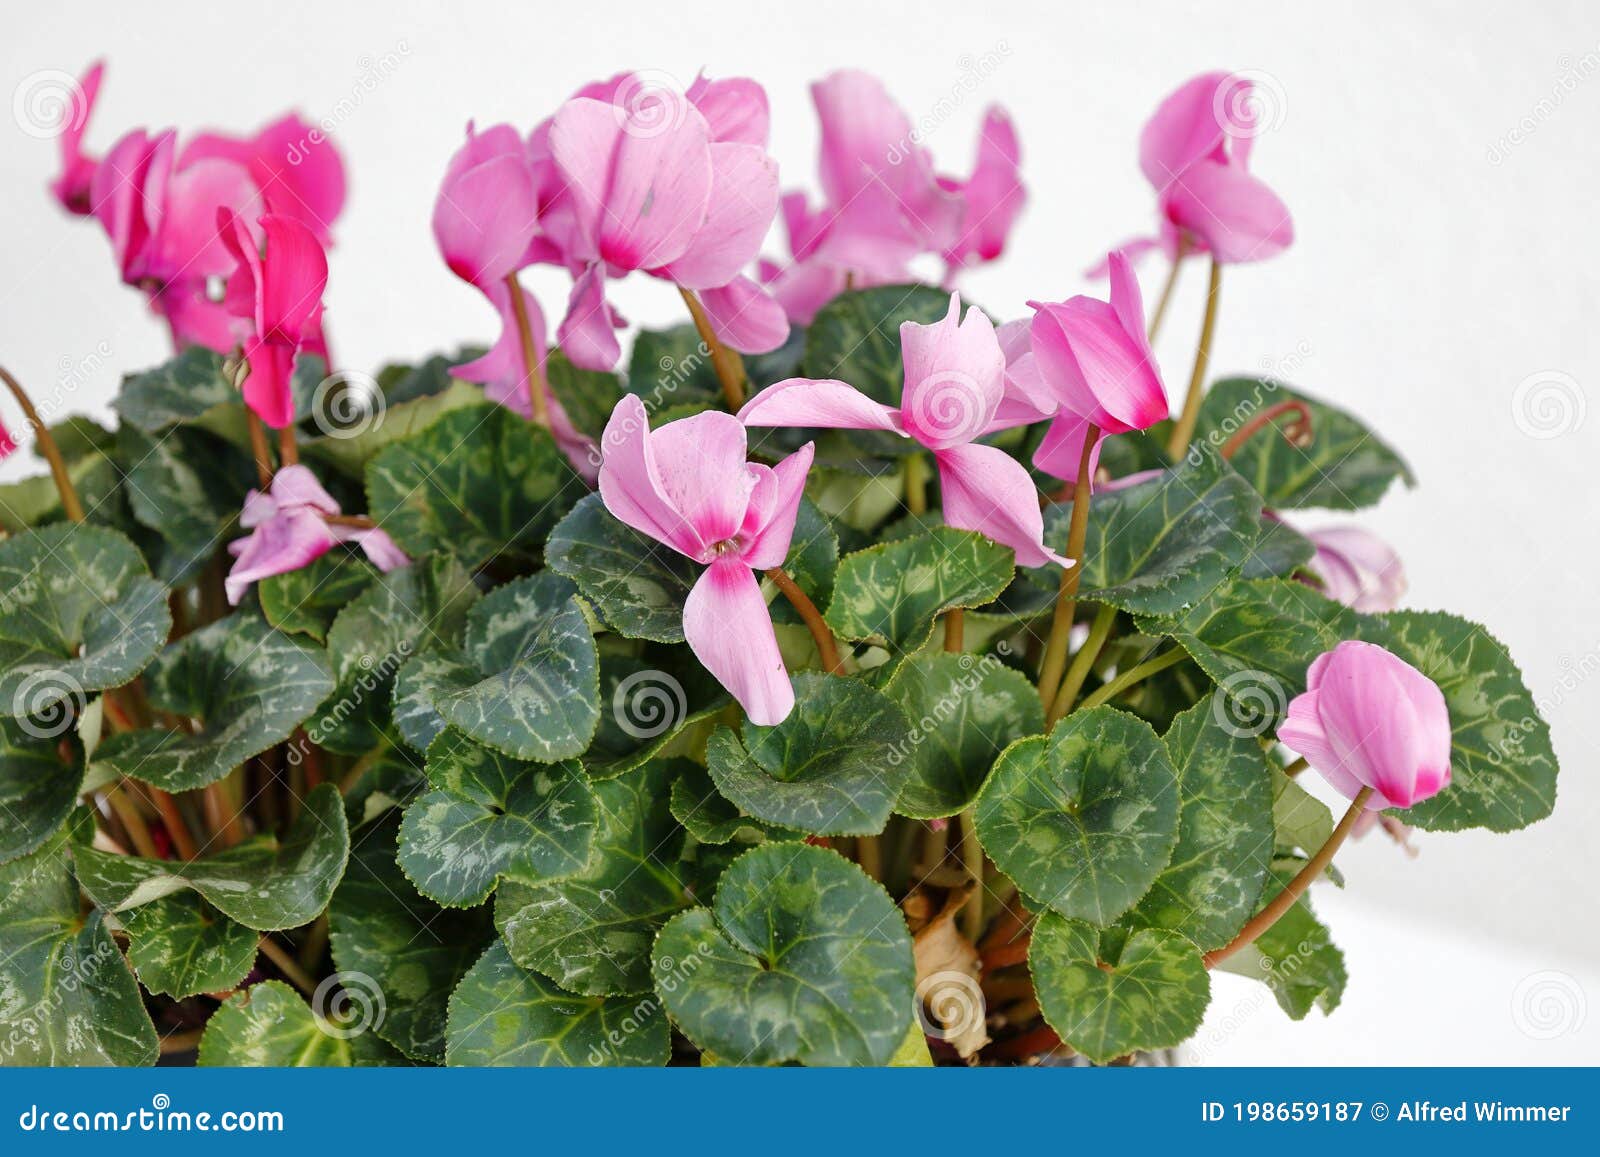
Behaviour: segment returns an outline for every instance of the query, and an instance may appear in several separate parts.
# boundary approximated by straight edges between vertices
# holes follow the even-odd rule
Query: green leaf
[[[1136,485],[1092,496],[1079,596],[1138,614],[1173,614],[1202,599],[1246,561],[1257,540],[1261,503],[1248,484],[1218,459],[1207,458],[1197,465],[1185,464]],[[1066,552],[1071,504],[1052,506],[1047,513],[1045,540],[1055,550]]]
[[[442,353],[434,354],[415,364],[389,363],[382,367],[376,376],[376,384],[387,405],[391,406],[444,393],[458,381],[451,372],[457,364],[472,360],[486,352],[480,347],[460,349],[450,354]]]
[[[930,637],[936,616],[949,609],[978,607],[997,598],[1013,580],[1014,551],[975,533],[940,527],[921,537],[884,544],[845,556],[839,564],[833,598],[826,616],[829,626],[844,639],[876,641],[900,652],[916,650]]]
[[[450,993],[495,936],[491,912],[486,907],[465,911],[444,909],[419,895],[395,862],[401,814],[393,808],[353,834],[352,857],[329,907],[330,942],[335,966],[341,973],[365,975],[382,995],[384,1018],[374,1026],[380,1036],[413,1059],[437,1062],[444,1058],[447,1004]]]
[[[441,649],[436,657],[408,674],[408,698],[428,705],[448,723],[480,742],[519,758],[554,762],[579,755],[587,749],[599,722],[597,647],[570,581],[546,571],[499,587],[469,609],[462,647]]]
[[[278,575],[270,576],[257,583],[257,591],[263,613],[269,623],[285,633],[303,633],[322,643],[337,614],[369,586],[379,571],[363,558],[349,551],[336,548],[303,567]]]
[[[361,477],[368,462],[384,448],[422,433],[444,415],[468,408],[481,409],[485,398],[480,386],[451,379],[444,390],[408,398],[387,395],[387,404],[354,425],[301,443],[301,454],[309,461],[323,462],[352,477]]]
[[[165,590],[150,577],[140,551],[120,533],[97,527],[62,522],[0,541],[0,715],[53,721],[84,706],[84,693],[123,685],[139,674],[163,645],[171,626]]]
[[[752,844],[761,842],[770,835],[781,840],[799,838],[797,831],[779,828],[749,816],[719,793],[705,768],[689,759],[676,759],[671,761],[680,772],[672,784],[669,802],[671,812],[698,844],[717,846],[733,843]]]
[[[242,982],[256,963],[260,933],[212,911],[197,893],[183,891],[119,913],[118,919],[130,938],[129,959],[146,990],[179,998],[203,993],[229,991]]]
[[[1286,775],[1279,773],[1270,777],[1273,795],[1272,812],[1276,848],[1290,852],[1298,850],[1309,857],[1322,847],[1331,836],[1334,825],[1333,817],[1327,806]]]
[[[1438,684],[1445,697],[1453,732],[1451,784],[1440,793],[1399,814],[1410,824],[1429,830],[1458,830],[1480,827],[1502,832],[1522,828],[1551,814],[1555,803],[1557,766],[1548,727],[1507,648],[1481,626],[1453,615],[1437,612],[1399,611],[1365,620],[1361,638],[1385,646]]]
[[[795,708],[782,722],[770,728],[744,722],[742,740],[727,728],[717,730],[708,741],[706,755],[709,772],[722,794],[751,816],[773,823],[822,835],[871,835],[882,831],[910,772],[910,733],[904,714],[887,696],[857,679],[807,672],[794,676]]]
[[[1179,837],[1170,862],[1130,915],[1133,925],[1171,929],[1206,951],[1226,944],[1255,910],[1273,858],[1272,773],[1256,740],[1223,727],[1224,709],[1217,692],[1177,717],[1163,739],[1178,777]]]
[[[161,560],[161,577],[172,586],[193,582],[235,525],[245,497],[258,480],[252,459],[213,434],[196,428],[182,427],[153,437],[128,424],[118,432],[121,459],[127,463],[126,491],[131,511],[140,524],[157,532],[168,547]]]
[[[839,557],[839,543],[830,523],[810,501],[802,498],[798,511],[789,553],[783,565],[784,569],[820,611],[826,611],[832,599]],[[770,603],[769,610],[774,623],[802,623],[801,619],[786,598],[780,597]]]
[[[1279,415],[1268,427],[1254,434],[1232,455],[1231,464],[1262,495],[1265,505],[1277,509],[1320,508],[1352,510],[1375,505],[1397,478],[1414,486],[1411,470],[1399,454],[1350,414],[1277,382],[1264,379],[1230,378],[1212,384],[1203,401],[1191,460],[1212,450],[1219,451],[1233,432],[1260,412],[1283,401],[1298,400],[1310,408],[1313,440],[1304,448],[1289,443],[1281,429],[1295,419],[1293,414]]]
[[[902,1042],[913,1011],[915,975],[909,932],[888,894],[857,867],[830,850],[803,844],[770,844],[747,851],[722,874],[712,908],[696,908],[672,918],[656,942],[651,965],[655,984],[674,1020],[697,1046],[732,1064],[886,1065]]]
[[[1268,985],[1281,1008],[1293,1019],[1302,1020],[1313,1007],[1320,1007],[1325,1014],[1331,1014],[1341,1002],[1347,978],[1342,952],[1334,945],[1326,928],[1313,916],[1307,896],[1303,896],[1255,941],[1218,963],[1218,969],[1259,980]],[[1293,872],[1275,870],[1262,901],[1269,901],[1289,882]]]
[[[347,1024],[317,1013],[285,982],[270,980],[252,985],[226,999],[209,1020],[199,1046],[198,1065],[259,1068],[379,1066],[397,1063],[400,1057],[369,1029],[367,1010],[363,1008],[361,1019]]]
[[[1290,576],[1311,561],[1316,549],[1313,543],[1280,519],[1265,514],[1261,521],[1260,534],[1250,555],[1239,572],[1241,578],[1252,579]]]
[[[89,848],[76,850],[79,882],[97,905],[108,912],[120,913],[185,890],[193,890],[223,914],[258,932],[296,928],[311,921],[324,910],[342,874],[349,851],[349,835],[339,792],[333,784],[321,784],[305,796],[302,813],[281,842],[271,834],[261,833],[226,851],[195,861],[156,860],[108,853]]]
[[[483,955],[450,996],[447,1064],[454,1066],[658,1066],[666,1064],[670,1054],[669,1027],[658,999],[652,994],[625,996],[584,996],[567,993],[543,977],[516,966],[503,943],[497,942]]]
[[[323,652],[307,643],[274,630],[254,613],[237,613],[197,630],[165,649],[145,674],[149,699],[157,709],[196,722],[194,729],[148,728],[109,735],[94,752],[94,763],[103,770],[134,777],[168,791],[191,790],[217,781],[246,760],[286,740],[331,692],[333,684]]]
[[[654,761],[621,777],[594,785],[600,822],[589,864],[577,875],[533,886],[508,882],[501,884],[495,899],[495,919],[514,961],[544,974],[568,990],[588,995],[615,995],[644,992],[650,988],[649,959],[651,945],[665,920],[688,903],[678,865],[685,835],[669,811],[670,786],[677,771],[671,761]]]
[[[709,355],[694,326],[687,324],[665,330],[640,330],[636,336],[630,356],[626,387],[629,392],[645,398],[651,411],[658,411],[676,404],[715,400],[721,398],[721,388]]]
[[[730,702],[725,690],[697,664],[679,664],[673,661],[684,652],[652,654],[649,662],[629,655],[605,654],[601,660],[599,701],[603,710],[595,736],[583,758],[585,770],[592,779],[610,778],[626,772],[659,755],[680,750],[711,729],[705,722]]]
[[[175,424],[192,422],[215,407],[241,404],[240,392],[225,372],[222,355],[198,346],[191,346],[170,360],[150,370],[124,376],[119,393],[111,404],[125,422],[148,433],[158,433]]]
[[[1020,739],[1000,755],[976,802],[976,823],[979,840],[992,859],[1025,893],[1063,915],[1099,925],[1109,924],[1131,908],[1145,893],[1170,860],[1178,832],[1177,774],[1160,739],[1144,721],[1110,707],[1098,707],[1069,714],[1046,735]]]
[[[24,1066],[152,1065],[158,1057],[158,1041],[136,983],[97,910],[83,916],[68,857],[70,842],[88,838],[91,822],[87,812],[79,812],[80,821],[58,831],[38,851],[0,866],[0,995],[0,1064]]]
[[[62,758],[63,735],[73,720],[63,713],[55,724],[42,727],[37,719],[16,720],[0,717],[0,817],[0,864],[36,850],[63,827],[73,811],[84,780],[82,753],[74,739],[67,740],[68,757]]]
[[[545,550],[549,568],[571,579],[609,627],[623,636],[672,643],[683,642],[682,619],[684,602],[699,573],[699,567],[685,557],[627,527],[607,511],[599,493],[582,498],[551,534]]]
[[[944,318],[949,309],[950,293],[928,285],[895,285],[842,293],[819,310],[808,330],[801,365],[803,377],[843,380],[881,403],[899,405],[903,383],[900,326],[907,321],[928,325]]]
[[[1151,929],[1128,932],[1101,929],[1048,912],[1037,921],[1029,950],[1029,966],[1045,1020],[1068,1045],[1092,1062],[1103,1064],[1137,1051],[1172,1047],[1187,1039],[1198,1029],[1210,1000],[1209,976],[1198,948],[1177,933]]]
[[[549,387],[574,427],[591,438],[599,439],[611,414],[623,392],[621,380],[616,373],[587,370],[577,367],[559,350],[550,352],[544,367]]]
[[[119,492],[122,478],[121,469],[111,457],[100,453],[87,453],[68,462],[68,475],[85,509],[87,522],[121,526],[123,499]],[[50,474],[42,474],[0,486],[0,527],[12,534],[19,534],[29,528],[51,522],[66,522],[55,481]]]
[[[926,652],[907,657],[884,688],[886,696],[901,707],[912,728],[906,744],[894,754],[909,763],[911,770],[894,810],[921,820],[955,815],[971,804],[999,753],[1014,740],[1043,731],[1043,713],[1037,690],[1023,674],[1005,667],[991,656]]]
[[[407,807],[399,838],[399,866],[422,894],[444,905],[459,907],[479,904],[487,898],[501,875],[531,883],[581,872],[588,860],[596,830],[596,804],[587,780],[576,761],[553,764],[520,761],[447,730],[429,747],[427,769],[431,790]]]
[[[499,559],[538,560],[549,532],[586,489],[548,433],[502,406],[489,404],[450,411],[437,418],[420,433],[383,448],[365,464],[369,512],[406,552],[416,557],[437,550],[451,551],[472,567]]]

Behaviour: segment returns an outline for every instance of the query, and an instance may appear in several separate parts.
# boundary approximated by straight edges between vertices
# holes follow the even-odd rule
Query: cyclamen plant
[[[852,71],[816,83],[822,203],[780,188],[759,84],[703,77],[679,93],[627,73],[586,87],[532,129],[472,127],[444,174],[431,227],[446,266],[485,297],[501,324],[492,347],[359,375],[335,361],[322,301],[345,175],[334,145],[292,114],[250,137],[130,132],[98,158],[83,146],[102,71],[94,67],[66,112],[56,199],[105,229],[121,275],[171,328],[175,358],[122,381],[114,431],[81,416],[49,425],[6,373],[50,474],[0,489],[0,1051],[8,1063],[142,1064],[195,1052],[200,1064],[856,1064],[1110,1062],[1179,1045],[1201,1025],[1214,968],[1258,979],[1293,1018],[1339,1005],[1346,963],[1306,898],[1353,830],[1516,830],[1551,813],[1557,772],[1547,730],[1509,654],[1485,629],[1446,613],[1398,609],[1405,581],[1395,552],[1355,525],[1301,530],[1302,510],[1369,508],[1410,471],[1399,454],[1348,412],[1272,379],[1208,377],[1222,269],[1268,258],[1292,242],[1289,210],[1247,165],[1258,126],[1248,80],[1220,72],[1185,82],[1144,127],[1138,158],[1156,193],[1159,236],[1111,251],[1107,297],[1041,298],[1001,324],[952,289],[964,269],[999,258],[1026,199],[1010,118],[988,112],[970,177],[943,176],[879,81]],[[1182,266],[1207,264],[1211,288],[1187,390],[1170,391],[1150,347]],[[634,334],[625,372],[608,283],[637,273],[677,287],[687,323]],[[573,285],[552,347],[541,305],[518,278],[535,263],[566,269]],[[1150,249],[1170,264],[1148,320],[1134,262]],[[1301,786],[1311,772],[1350,802],[1340,819]],[[760,256],[780,214],[791,254]]]

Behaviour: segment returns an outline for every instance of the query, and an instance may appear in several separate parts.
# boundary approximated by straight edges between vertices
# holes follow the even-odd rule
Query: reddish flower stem
[[[1230,460],[1252,436],[1280,416],[1291,411],[1296,413],[1295,419],[1283,427],[1284,438],[1292,445],[1303,446],[1309,444],[1313,433],[1311,412],[1306,404],[1298,400],[1288,400],[1276,404],[1256,414],[1235,432],[1222,447],[1221,454],[1224,459]]]

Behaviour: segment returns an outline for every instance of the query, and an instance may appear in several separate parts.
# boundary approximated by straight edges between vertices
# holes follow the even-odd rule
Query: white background
[[[973,276],[964,288],[994,314],[1016,316],[1028,297],[1058,299],[1089,288],[1078,273],[1107,246],[1148,229],[1151,197],[1135,166],[1137,131],[1160,97],[1188,75],[1214,68],[1261,70],[1283,120],[1257,144],[1252,164],[1293,209],[1298,238],[1286,256],[1226,273],[1215,370],[1275,373],[1357,411],[1411,457],[1421,488],[1391,495],[1369,522],[1404,554],[1415,608],[1447,608],[1487,623],[1510,647],[1551,722],[1564,769],[1555,817],[1518,835],[1418,835],[1415,861],[1375,836],[1341,854],[1349,890],[1319,889],[1318,907],[1347,953],[1351,982],[1341,1010],[1293,1025],[1250,983],[1219,976],[1211,1017],[1188,1053],[1192,1063],[1597,1063],[1599,1054],[1600,944],[1596,897],[1596,720],[1600,705],[1595,458],[1600,416],[1583,412],[1600,385],[1595,179],[1600,176],[1600,8],[1588,3],[1307,6],[1237,0],[1224,4],[734,2],[529,4],[76,3],[13,8],[0,47],[0,81],[6,94],[40,69],[79,71],[98,54],[111,61],[88,144],[98,152],[131,126],[249,129],[294,104],[314,120],[331,117],[352,178],[332,264],[327,315],[344,364],[362,368],[493,337],[493,313],[438,260],[427,224],[439,176],[469,117],[530,127],[582,82],[625,68],[758,77],[773,100],[773,147],[788,186],[814,183],[815,126],[805,84],[836,66],[874,69],[920,123],[944,171],[966,172],[983,106],[1002,101],[1018,121],[1032,201],[1003,264]],[[102,414],[120,374],[166,357],[164,330],[117,280],[99,227],[62,216],[44,194],[55,148],[0,120],[0,360],[58,410]],[[1204,276],[1188,268],[1158,352],[1173,386],[1186,383]],[[679,321],[670,289],[630,282],[618,300],[636,322]],[[554,316],[563,294],[554,277],[530,280]],[[1518,399],[1518,384],[1538,375],[1547,410]],[[23,454],[0,477],[38,468]],[[1162,272],[1145,267],[1147,297]]]

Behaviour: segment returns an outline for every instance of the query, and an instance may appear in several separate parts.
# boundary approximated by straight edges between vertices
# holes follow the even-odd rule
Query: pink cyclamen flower
[[[1401,560],[1392,547],[1361,527],[1346,525],[1313,530],[1304,534],[1317,548],[1308,568],[1321,580],[1321,589],[1328,597],[1363,613],[1380,613],[1395,609],[1408,587]]]
[[[1120,251],[1110,254],[1110,301],[1080,295],[1061,303],[1028,302],[1035,312],[1030,331],[1031,350],[1038,372],[1059,410],[1036,455],[1035,466],[1060,478],[1076,478],[1086,431],[1091,424],[1107,435],[1146,429],[1169,416],[1167,395],[1147,340],[1141,293],[1128,256]]]
[[[773,467],[747,462],[746,429],[731,414],[704,412],[651,430],[643,401],[629,394],[618,403],[605,430],[598,488],[608,511],[620,521],[706,567],[689,594],[684,610],[683,635],[698,659],[732,694],[753,724],[774,725],[788,716],[795,699],[756,573],[781,565],[787,556],[813,448],[809,443]]]
[[[178,164],[180,170],[206,159],[224,159],[244,168],[260,190],[265,213],[292,218],[307,226],[325,248],[332,245],[332,227],[344,208],[346,181],[342,158],[324,131],[291,111],[247,137],[216,132],[202,133],[189,142],[181,153]]]
[[[219,209],[217,225],[221,238],[237,264],[227,283],[224,304],[233,316],[247,320],[241,328],[243,353],[250,367],[243,388],[245,402],[266,424],[278,430],[293,423],[295,415],[290,380],[297,351],[320,345],[322,302],[328,271],[326,255],[313,230],[294,218],[266,215],[258,220],[264,234],[265,250],[242,218]]]
[[[495,125],[480,133],[469,122],[466,142],[450,159],[434,207],[432,226],[436,241],[451,271],[485,293],[530,262],[528,252],[537,232],[539,211],[534,174],[523,140],[511,125]]]
[[[980,133],[976,163],[972,175],[964,180],[940,177],[941,187],[961,197],[962,215],[955,242],[942,251],[951,275],[963,267],[1000,258],[1010,233],[1025,204],[1027,195],[1020,177],[1020,146],[1014,126],[1005,110],[995,107],[987,109]]]
[[[1266,125],[1251,80],[1243,75],[1215,71],[1192,78],[1167,97],[1146,124],[1140,138],[1140,168],[1156,190],[1163,223],[1162,245],[1172,254],[1182,237],[1191,251],[1208,251],[1220,263],[1233,264],[1264,260],[1282,251],[1293,241],[1293,226],[1287,207],[1267,185],[1247,171],[1254,138],[1270,126]]]
[[[58,139],[61,169],[50,185],[51,193],[67,212],[80,216],[91,215],[91,187],[98,160],[85,152],[82,144],[104,74],[104,61],[95,61],[70,92]]]
[[[385,573],[410,561],[383,529],[328,523],[327,516],[340,514],[340,507],[305,465],[290,465],[277,471],[267,492],[249,491],[239,521],[251,534],[228,545],[236,560],[225,580],[226,597],[231,605],[237,605],[250,585],[266,577],[287,573],[308,565],[339,542],[357,543],[372,563]]]
[[[16,450],[17,444],[4,422],[0,419],[0,460],[7,458]]]
[[[991,428],[1002,397],[1005,359],[991,321],[978,310],[970,309],[962,320],[959,300],[953,293],[946,318],[931,325],[904,322],[900,330],[905,382],[899,409],[878,403],[842,381],[795,378],[776,383],[745,404],[738,417],[747,425],[817,427],[882,430],[910,437],[932,452],[939,469],[944,521],[953,527],[975,531],[1015,550],[1019,566],[1072,563],[1043,545],[1043,522],[1036,489],[1025,468],[1003,451],[974,441]]]
[[[1335,789],[1352,801],[1363,787],[1373,789],[1367,809],[1408,808],[1438,793],[1451,781],[1452,730],[1444,696],[1436,684],[1411,665],[1378,645],[1348,640],[1315,659],[1307,673],[1308,690],[1290,702],[1286,719],[1277,732],[1279,740],[1305,758]]]

